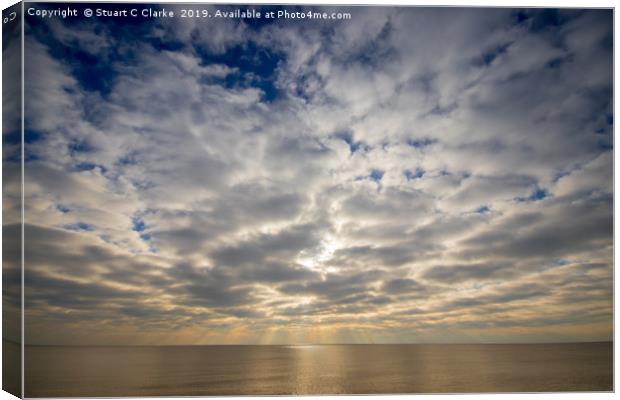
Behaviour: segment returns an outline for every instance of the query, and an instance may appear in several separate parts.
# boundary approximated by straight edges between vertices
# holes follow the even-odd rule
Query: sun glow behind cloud
[[[302,250],[299,254],[298,258],[298,262],[310,269],[325,273],[332,273],[337,272],[337,269],[326,264],[338,249],[342,248],[336,239],[328,235],[321,239],[317,247],[314,252],[310,252]]]

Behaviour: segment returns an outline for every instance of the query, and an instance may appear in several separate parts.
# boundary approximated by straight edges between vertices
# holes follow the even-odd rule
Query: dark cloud
[[[370,283],[376,282],[381,276],[382,272],[374,270],[347,275],[328,274],[321,280],[312,281],[304,283],[290,283],[279,286],[278,290],[283,293],[290,294],[300,294],[318,296],[318,297],[328,299],[334,302],[339,302],[351,296],[366,292]]]
[[[429,288],[413,279],[403,278],[397,278],[384,282],[382,287],[385,292],[389,294],[400,295],[398,294],[412,295],[418,297],[425,296],[429,294]]]
[[[192,306],[213,307],[217,308],[247,305],[255,300],[250,287],[243,286],[231,279],[229,275],[222,271],[218,270],[212,270],[205,268],[194,267],[188,264],[180,264],[173,267],[168,270],[169,275],[175,279],[175,287],[171,289],[171,292],[176,294],[179,303]]]
[[[141,295],[140,291],[136,290],[119,289],[109,285],[89,282],[82,282],[70,279],[60,278],[54,277],[30,270],[25,272],[25,289],[28,293],[26,307],[27,309],[34,308],[40,303],[52,306],[63,307],[67,309],[80,309],[85,310],[98,308],[108,303],[112,298],[114,302],[130,301]]]
[[[270,282],[275,283],[280,282],[313,280],[319,278],[318,273],[300,265],[289,265],[276,262],[266,262],[256,261],[256,263],[243,267],[239,274],[239,279],[248,282]]]
[[[497,304],[501,305],[507,303],[550,295],[551,289],[540,284],[520,284],[502,288],[501,292],[499,292],[472,297],[461,298],[450,301],[443,305],[443,309],[447,310],[456,309],[466,309],[478,306],[483,306],[489,304]]]
[[[443,266],[434,266],[425,271],[422,275],[423,278],[445,283],[455,283],[473,280],[477,281],[491,279],[508,279],[516,273],[510,269],[515,267],[507,263],[491,263],[489,264],[455,265]]]
[[[588,251],[594,246],[601,248],[611,245],[610,239],[613,228],[613,222],[610,217],[611,201],[591,201],[568,204],[551,208],[546,218],[540,218],[537,224],[529,224],[527,228],[515,229],[514,224],[515,220],[508,220],[506,225],[500,224],[493,232],[485,233],[480,237],[469,238],[465,243],[467,246],[462,254],[466,257],[480,257],[486,255],[501,256],[513,258],[536,257],[561,257]],[[496,236],[490,240],[487,240],[489,236]]]
[[[401,266],[415,260],[413,257],[423,252],[415,248],[415,244],[411,243],[402,243],[398,245],[388,246],[359,246],[337,250],[330,262],[335,265],[344,265],[352,263],[357,263],[365,265],[388,266]]]
[[[260,234],[250,240],[242,242],[233,246],[224,247],[217,250],[212,254],[213,261],[219,265],[234,267],[243,264],[258,262],[266,258],[274,256],[287,257],[293,257],[304,249],[313,247],[318,245],[319,239],[317,234],[318,227],[313,224],[305,224],[291,227],[274,234]]]

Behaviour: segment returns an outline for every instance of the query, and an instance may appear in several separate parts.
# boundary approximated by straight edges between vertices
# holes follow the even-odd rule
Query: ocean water
[[[598,343],[558,344],[405,345],[329,345],[307,346],[178,346],[102,347],[27,346],[25,350],[25,384],[27,397],[112,396],[166,396],[308,394],[452,393],[507,392],[613,391],[613,346],[611,342]]]

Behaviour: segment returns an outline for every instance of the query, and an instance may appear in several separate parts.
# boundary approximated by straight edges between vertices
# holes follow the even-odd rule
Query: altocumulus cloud
[[[295,341],[289,333],[306,331],[303,342],[356,342],[466,341],[472,336],[492,341],[609,340],[612,328],[612,14],[609,10],[348,8],[354,18],[344,21],[277,21],[269,23],[222,20],[209,22],[152,20],[129,23],[116,19],[62,21],[29,19],[26,29],[26,133],[27,341],[33,343],[262,343]],[[19,225],[7,219],[5,236]]]

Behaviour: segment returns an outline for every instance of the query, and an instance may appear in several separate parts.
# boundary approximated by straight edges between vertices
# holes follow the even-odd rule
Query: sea
[[[305,345],[301,346],[274,345],[206,346],[25,346],[25,397],[188,396],[236,395],[387,394],[542,392],[613,391],[613,342],[592,343],[522,344]]]

